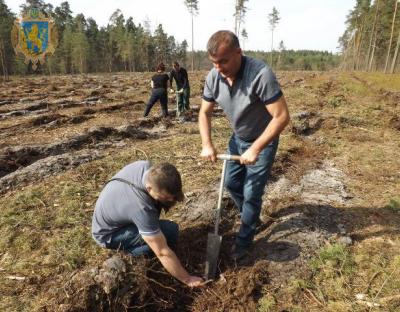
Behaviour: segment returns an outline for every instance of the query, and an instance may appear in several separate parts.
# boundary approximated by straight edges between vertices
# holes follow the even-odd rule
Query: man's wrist
[[[250,151],[258,155],[259,155],[262,150],[263,149],[257,146],[251,146],[249,149]]]
[[[207,142],[202,144],[202,148],[214,148],[212,143],[211,142]]]
[[[186,277],[185,275],[185,277],[181,279],[181,282],[187,285],[190,283],[191,279],[190,275],[188,273]]]

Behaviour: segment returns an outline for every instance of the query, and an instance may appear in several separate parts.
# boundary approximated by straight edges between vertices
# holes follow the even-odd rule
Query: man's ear
[[[151,184],[147,183],[145,185],[146,190],[149,192],[153,189],[152,188]]]

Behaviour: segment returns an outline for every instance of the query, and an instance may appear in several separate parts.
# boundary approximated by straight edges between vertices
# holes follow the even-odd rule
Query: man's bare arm
[[[288,123],[289,123],[290,119],[289,111],[283,94],[276,102],[266,105],[266,108],[272,117],[272,119],[262,134],[257,138],[246,152],[242,155],[241,160],[241,164],[254,164],[260,152],[281,133]]]
[[[199,127],[202,143],[202,148],[201,157],[208,160],[215,161],[216,159],[216,151],[212,143],[211,132],[211,119],[213,108],[215,103],[211,102],[208,102],[203,99],[199,113]]]
[[[173,276],[180,281],[188,286],[193,287],[201,286],[203,282],[202,278],[195,276],[191,276],[184,268],[181,264],[179,260],[174,252],[167,244],[165,237],[162,233],[152,236],[146,236],[142,235],[143,239],[148,245],[160,261],[165,269]]]

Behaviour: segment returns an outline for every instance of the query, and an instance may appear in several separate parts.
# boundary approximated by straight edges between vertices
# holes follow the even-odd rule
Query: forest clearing
[[[277,159],[272,170],[272,178],[263,199],[262,222],[255,239],[255,245],[249,257],[239,263],[232,263],[227,255],[237,230],[239,217],[226,193],[224,197],[221,232],[223,238],[218,279],[200,288],[190,289],[171,277],[155,258],[132,258],[120,252],[99,248],[91,238],[90,227],[95,201],[105,182],[124,165],[139,159],[148,159],[154,162],[168,161],[176,165],[182,175],[186,201],[171,210],[166,217],[178,222],[181,232],[177,252],[187,268],[199,275],[203,274],[208,231],[212,229],[222,162],[208,163],[199,158],[201,146],[197,117],[206,71],[190,72],[192,113],[183,120],[174,118],[174,94],[169,98],[170,119],[159,118],[159,103],[154,107],[149,118],[141,118],[148,97],[150,73],[131,73],[15,77],[3,83],[0,93],[0,311],[400,311],[400,192],[400,75],[353,72],[276,72],[290,109],[291,122],[281,136]],[[224,152],[231,130],[222,110],[215,108],[213,120],[213,138],[219,152]]]

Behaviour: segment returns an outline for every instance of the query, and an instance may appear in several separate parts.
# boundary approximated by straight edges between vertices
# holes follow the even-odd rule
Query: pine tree
[[[35,8],[42,12],[43,13],[48,16],[51,16],[53,12],[53,6],[50,4],[46,3],[42,0],[25,0],[26,2],[27,3],[23,4],[20,6],[23,13],[25,13],[29,10],[33,8]]]
[[[395,69],[396,63],[398,56],[400,45],[400,30],[399,28],[399,33],[397,41],[397,43],[394,54],[392,61],[390,72],[391,73],[393,74]]]
[[[89,72],[94,72],[105,71],[102,67],[101,49],[99,42],[99,29],[97,24],[95,20],[91,18],[87,18],[87,24],[86,35],[89,46],[87,66]]]
[[[73,24],[74,31],[72,35],[72,44],[71,59],[71,63],[74,72],[85,73],[87,72],[87,61],[89,53],[89,44],[85,32],[87,30],[87,26],[86,21],[83,14],[78,14],[75,18]]]
[[[245,3],[249,0],[236,0],[235,9],[235,15],[234,13],[235,21],[235,34],[236,34],[238,38],[240,34],[240,29],[241,25],[244,21],[245,14],[247,10],[246,6],[245,8]]]
[[[125,19],[121,11],[122,10],[117,9],[111,16],[109,20],[108,28],[110,35],[109,40],[110,38],[110,50],[112,54],[112,68],[115,68],[117,70],[121,70],[122,68],[126,69],[124,65],[125,61],[124,56],[124,52],[126,44],[125,37]]]
[[[246,30],[246,29],[243,28],[242,33],[241,31],[242,43],[242,49],[244,52],[245,48],[245,42],[248,38],[248,34]]]
[[[0,68],[3,75],[3,79],[4,81],[8,80],[9,74],[11,73],[12,69],[14,53],[13,52],[11,40],[10,35],[13,24],[15,18],[4,2],[4,0],[0,0]]]
[[[277,68],[279,69],[281,65],[281,64],[283,61],[283,56],[286,49],[286,48],[283,41],[281,40],[279,44],[278,51],[279,49],[279,52],[277,64]]]
[[[54,18],[55,24],[59,33],[62,34],[67,24],[72,24],[73,17],[72,16],[72,11],[71,11],[69,3],[67,1],[60,3],[60,6],[56,7],[54,11],[53,18]]]
[[[198,0],[185,0],[184,2],[189,11],[191,15],[191,19],[192,39],[191,48],[192,60],[191,69],[193,72],[194,68],[194,27],[193,22],[194,16],[198,14],[199,9],[198,8]]]
[[[368,71],[375,70],[380,70],[387,72],[389,68],[390,57],[393,52],[393,39],[396,33],[396,29],[400,29],[400,19],[396,18],[398,14],[398,0],[389,0],[385,1],[375,0],[373,4],[368,0],[357,0],[354,9],[350,11],[346,21],[346,28],[345,32],[339,41],[341,45],[343,58],[342,67],[346,69],[357,70],[361,69],[362,59],[364,64],[363,68]]]
[[[384,72],[386,73],[388,68],[390,56],[392,43],[394,31],[395,23],[396,19],[396,15],[399,1],[395,0],[395,6],[393,16],[392,26],[391,29],[391,33],[388,46],[387,56],[386,58]]]
[[[271,13],[268,16],[271,32],[271,60],[270,64],[272,68],[273,65],[273,47],[274,31],[276,27],[280,20],[279,13],[275,7],[273,7],[273,9]]]

